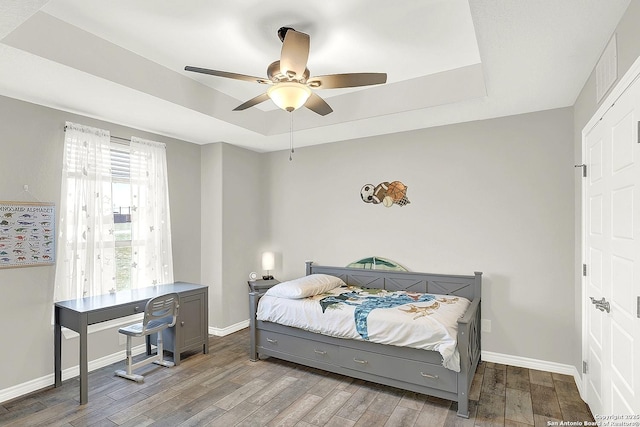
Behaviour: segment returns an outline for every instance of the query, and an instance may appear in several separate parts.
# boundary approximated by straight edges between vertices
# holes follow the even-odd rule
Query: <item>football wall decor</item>
[[[361,189],[360,194],[362,199],[365,203],[380,204],[386,207],[390,207],[395,204],[402,206],[410,203],[406,195],[407,191],[407,186],[399,181],[393,181],[390,183],[385,181],[377,185],[369,184],[365,184]]]

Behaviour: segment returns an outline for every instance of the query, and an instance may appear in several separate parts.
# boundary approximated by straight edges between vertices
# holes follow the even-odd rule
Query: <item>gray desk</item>
[[[179,282],[162,285],[73,300],[55,302],[54,345],[54,365],[55,387],[60,386],[62,381],[61,363],[62,343],[61,327],[66,327],[77,332],[79,336],[80,404],[88,403],[88,382],[87,333],[88,325],[128,316],[144,312],[146,302],[153,297],[175,291],[180,297],[180,307],[176,326],[165,331],[170,345],[165,346],[165,350],[172,351],[176,365],[180,364],[180,353],[185,350],[202,348],[203,353],[208,353],[208,286]],[[147,351],[150,351],[149,341],[147,341]]]

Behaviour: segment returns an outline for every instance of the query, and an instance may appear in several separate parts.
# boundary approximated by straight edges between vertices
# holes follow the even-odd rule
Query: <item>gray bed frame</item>
[[[390,290],[407,290],[426,293],[461,296],[470,300],[471,304],[463,316],[458,321],[458,348],[460,356],[460,372],[455,372],[442,366],[442,357],[438,352],[331,337],[273,323],[256,320],[257,304],[264,292],[250,292],[250,360],[257,361],[259,357],[269,356],[348,376],[458,402],[457,416],[469,418],[469,391],[480,357],[480,309],[482,272],[467,276],[320,266],[307,261],[306,274],[322,273],[339,277],[349,285]]]

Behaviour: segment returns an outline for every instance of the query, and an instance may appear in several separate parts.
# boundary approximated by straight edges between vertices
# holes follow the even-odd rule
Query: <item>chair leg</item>
[[[122,370],[118,370],[114,373],[118,376],[132,380],[137,382],[141,382],[145,379],[142,375],[134,374],[133,369],[132,342],[132,337],[127,334],[126,347],[126,371]]]
[[[126,343],[126,371],[128,375],[132,375],[133,356],[132,355],[132,340],[131,336],[127,336]]]
[[[132,370],[139,368],[148,364],[153,363],[166,367],[171,367],[176,365],[171,361],[165,361],[163,358],[163,342],[162,331],[159,331],[157,337],[157,353],[156,355],[135,363],[133,362],[132,345],[132,337],[127,334],[126,351],[126,370],[117,370],[116,375],[139,382],[143,382],[144,378],[142,375],[134,374]]]
[[[154,363],[163,366],[167,367],[171,367],[175,365],[174,362],[164,360],[164,355],[162,331],[158,331],[160,332],[157,332],[157,360],[154,361]]]

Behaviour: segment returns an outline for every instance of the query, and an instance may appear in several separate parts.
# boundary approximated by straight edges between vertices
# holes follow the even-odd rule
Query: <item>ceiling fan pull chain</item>
[[[291,112],[289,113],[290,117],[290,153],[289,160],[292,161],[292,154],[294,153],[293,142],[293,112]]]

